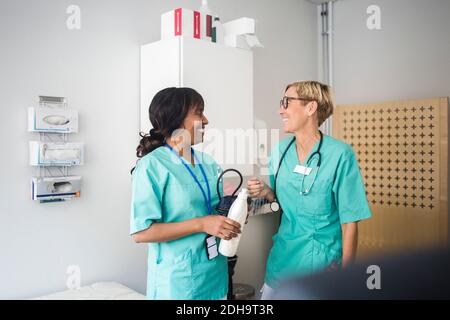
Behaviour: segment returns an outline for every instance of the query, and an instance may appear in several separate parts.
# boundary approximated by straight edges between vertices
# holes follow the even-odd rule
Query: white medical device
[[[39,200],[42,202],[48,202],[63,201],[70,200],[77,197],[80,197],[81,187],[81,176],[69,176],[65,177],[32,177],[32,200]]]
[[[57,143],[33,141],[30,141],[29,146],[29,157],[30,165],[35,166],[67,166],[82,165],[84,162],[84,143]]]
[[[78,133],[78,111],[72,109],[52,107],[45,106],[47,107],[32,107],[28,108],[28,131],[33,132],[63,133]]]
[[[39,96],[39,106],[28,108],[28,132],[40,133],[38,141],[29,141],[29,164],[36,167],[37,172],[31,179],[31,196],[32,200],[45,203],[65,201],[80,197],[81,189],[81,176],[75,176],[69,175],[69,170],[70,166],[84,165],[84,143],[67,142],[68,135],[74,133],[78,133],[78,111],[68,108],[68,99],[66,97],[46,96]]]

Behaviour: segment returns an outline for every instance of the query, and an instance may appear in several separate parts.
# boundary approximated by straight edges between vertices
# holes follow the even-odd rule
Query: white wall
[[[3,149],[0,165],[0,299],[27,298],[65,289],[67,265],[81,266],[82,285],[105,280],[117,281],[144,293],[146,278],[146,247],[132,243],[128,235],[129,223],[130,179],[129,170],[135,160],[135,148],[138,142],[139,114],[139,46],[159,39],[159,17],[161,13],[178,6],[196,8],[201,1],[87,0],[0,0],[0,36],[2,40],[0,54],[0,133]],[[277,105],[285,84],[300,78],[316,78],[317,63],[316,52],[316,27],[315,6],[303,0],[272,1],[268,0],[210,0],[210,7],[223,17],[224,21],[243,16],[258,18],[258,33],[266,48],[255,51],[255,112],[257,117],[267,122],[269,128],[278,128]],[[30,200],[30,177],[36,172],[27,165],[28,141],[37,137],[26,131],[26,107],[34,105],[38,95],[68,96],[70,105],[80,111],[80,133],[70,137],[71,141],[86,142],[86,164],[70,172],[83,176],[84,181],[81,199],[66,203],[40,205]],[[241,248],[236,280],[258,286],[262,283],[266,258],[278,217],[268,215],[253,218],[247,227]],[[80,5],[82,15],[82,28],[78,31],[69,31],[66,27],[66,8],[72,4]]]
[[[335,2],[335,82],[336,98],[338,103],[358,103],[387,101],[401,99],[414,99],[450,96],[450,0],[343,0]],[[373,3],[381,7],[381,30],[369,31],[366,26],[366,8]]]
[[[335,3],[335,87],[337,104],[358,103],[371,103],[396,100],[433,98],[437,97],[450,96],[450,0],[343,0]],[[366,8],[373,3],[381,7],[381,30],[370,31],[366,27]]]

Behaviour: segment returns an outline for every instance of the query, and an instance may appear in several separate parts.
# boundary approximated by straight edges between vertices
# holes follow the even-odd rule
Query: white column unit
[[[213,156],[225,168],[236,168],[246,175],[251,175],[256,157],[256,145],[254,141],[253,108],[253,52],[241,49],[233,48],[218,44],[185,37],[172,38],[141,46],[141,131],[148,132],[151,128],[148,116],[148,108],[153,97],[158,91],[167,87],[190,87],[198,91],[203,97],[205,101],[205,114],[209,121],[205,138],[205,143],[198,147]]]

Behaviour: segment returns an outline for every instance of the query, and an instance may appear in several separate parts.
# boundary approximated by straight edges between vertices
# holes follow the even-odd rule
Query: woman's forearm
[[[147,229],[133,235],[134,242],[141,243],[164,242],[175,240],[196,233],[202,232],[202,227],[201,220],[197,218],[185,221],[170,223],[154,223]]]
[[[358,229],[357,222],[350,222],[352,223],[342,224],[342,237],[343,249],[342,262],[342,266],[345,267],[354,263],[356,255],[358,238]]]
[[[275,199],[274,193],[272,189],[262,180],[256,177],[253,177],[247,181],[247,188],[251,197],[253,198],[264,199],[272,203]]]
[[[272,202],[275,201],[275,196],[273,190],[268,186],[266,186],[266,193],[264,197],[268,202]]]

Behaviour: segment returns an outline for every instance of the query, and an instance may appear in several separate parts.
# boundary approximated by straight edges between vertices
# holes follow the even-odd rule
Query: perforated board
[[[373,214],[372,218],[360,223],[358,251],[360,255],[379,254],[405,249],[426,247],[448,243],[448,193],[447,189],[448,151],[448,97],[424,100],[387,102],[376,104],[337,105],[333,118],[333,136],[351,144],[357,156],[364,181],[367,195]]]

